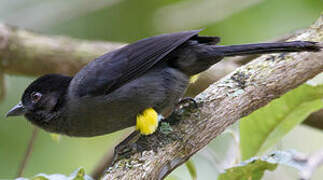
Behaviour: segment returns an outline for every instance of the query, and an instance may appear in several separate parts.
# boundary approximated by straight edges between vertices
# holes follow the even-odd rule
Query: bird
[[[57,74],[46,74],[36,79],[25,89],[19,103],[7,112],[6,116],[23,116],[33,124],[49,132],[78,137],[90,137],[103,135],[134,126],[141,135],[149,135],[154,133],[158,127],[158,123],[169,115],[183,96],[188,85],[191,77],[206,70],[224,58],[230,56],[240,56],[256,54],[299,52],[307,51],[312,52],[320,51],[321,47],[318,42],[302,41],[232,45],[218,45],[220,38],[215,36],[205,36],[199,35],[200,30],[192,30],[155,36],[138,41],[102,55],[89,63],[73,76],[69,76]]]

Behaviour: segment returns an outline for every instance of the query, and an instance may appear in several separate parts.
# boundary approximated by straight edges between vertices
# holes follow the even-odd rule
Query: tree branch
[[[37,76],[49,73],[60,73],[72,75],[79,71],[79,70],[91,60],[107,52],[122,46],[120,43],[109,43],[81,40],[74,39],[62,36],[44,36],[39,34],[15,28],[0,23],[0,69],[3,69],[4,73],[11,74],[16,74],[32,76]]]
[[[276,98],[303,83],[317,74],[323,71],[323,53],[295,53],[284,55],[264,55],[245,65],[239,68],[216,83],[212,85],[196,97],[196,100],[201,107],[195,112],[186,114],[176,126],[173,126],[173,136],[176,136],[175,141],[168,138],[160,138],[158,133],[146,137],[142,140],[152,144],[152,147],[157,146],[154,151],[146,151],[141,154],[134,154],[129,158],[118,161],[114,166],[109,168],[103,179],[162,179],[216,137],[230,125]],[[308,40],[321,42],[323,38],[322,32],[323,28],[323,15],[319,20],[306,31],[292,40]]]

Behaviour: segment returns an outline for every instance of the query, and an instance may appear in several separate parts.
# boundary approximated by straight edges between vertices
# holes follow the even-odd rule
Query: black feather
[[[201,31],[199,30],[195,30],[193,31],[189,31],[170,34],[166,34],[145,39],[136,42],[117,50],[104,55],[91,62],[76,75],[72,82],[77,96],[96,96],[110,93],[133,79],[145,73],[172,51],[186,41],[195,36]]]

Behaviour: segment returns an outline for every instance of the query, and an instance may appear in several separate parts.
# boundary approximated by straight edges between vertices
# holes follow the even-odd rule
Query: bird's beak
[[[25,108],[21,102],[19,102],[19,103],[12,108],[12,109],[7,112],[6,117],[13,116],[17,116],[24,115],[26,111]]]

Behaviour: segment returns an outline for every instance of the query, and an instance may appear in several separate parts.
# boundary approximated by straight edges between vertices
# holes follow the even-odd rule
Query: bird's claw
[[[182,98],[179,102],[178,101],[177,108],[183,108],[189,110],[193,110],[198,108],[198,105],[194,98],[190,97],[184,97],[186,98]]]
[[[194,99],[190,97],[186,97],[186,98],[181,99],[175,108],[174,112],[168,117],[165,121],[171,124],[172,125],[176,124],[182,117],[190,114],[198,109],[198,104]]]

